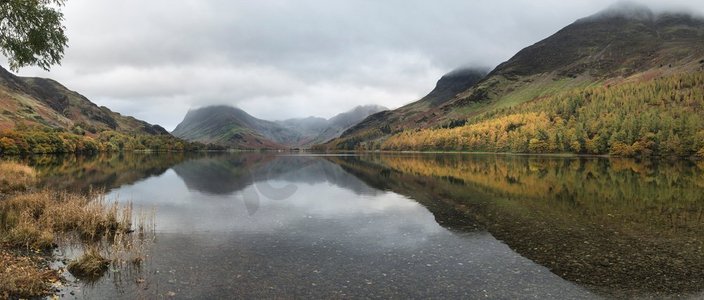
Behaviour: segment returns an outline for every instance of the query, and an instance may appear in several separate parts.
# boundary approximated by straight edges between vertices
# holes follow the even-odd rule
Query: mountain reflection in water
[[[246,296],[272,297],[281,295],[331,297],[346,295],[375,297],[402,296],[461,296],[484,294],[493,297],[593,298],[597,295],[623,297],[697,296],[704,290],[704,193],[704,165],[687,162],[639,162],[621,159],[477,155],[381,154],[350,156],[281,155],[261,153],[213,153],[188,156],[167,154],[139,154],[85,158],[35,158],[31,163],[39,169],[44,185],[75,189],[103,188],[142,207],[156,207],[159,238],[145,272],[154,282],[176,281],[193,284],[183,296],[222,296],[231,293]],[[117,296],[160,295],[175,288],[120,288]],[[85,297],[117,295],[107,282],[82,289]]]

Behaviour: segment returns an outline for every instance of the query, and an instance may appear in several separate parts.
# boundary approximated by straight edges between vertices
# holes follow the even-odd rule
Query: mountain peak
[[[373,104],[369,104],[365,105],[358,105],[351,110],[347,112],[363,112],[372,111],[377,112],[389,109],[385,107],[380,105]]]
[[[462,77],[473,76],[477,75],[480,76],[484,76],[489,73],[490,70],[488,68],[472,67],[465,67],[461,68],[457,68],[442,76],[442,78],[449,78]]]
[[[450,100],[459,93],[466,90],[484,78],[488,72],[488,69],[478,68],[458,68],[442,76],[438,81],[435,88],[427,95],[418,102],[427,102],[432,106],[438,106]]]
[[[665,13],[656,14],[648,7],[631,2],[620,2],[596,14],[579,20],[565,27],[549,37],[521,50],[508,61],[501,64],[493,71],[492,75],[500,74],[507,76],[527,76],[550,72],[567,77],[591,76],[601,78],[617,76],[627,76],[659,65],[682,64],[687,63],[686,59],[692,59],[701,55],[702,32],[704,28],[704,21],[689,14]],[[686,57],[677,53],[689,53]]]
[[[655,16],[654,12],[647,6],[636,2],[628,1],[620,1],[599,12],[592,16],[587,18],[591,20],[596,20],[604,18],[610,18],[619,17],[628,19],[641,20],[652,20]]]
[[[217,105],[212,105],[200,107],[192,107],[188,110],[189,114],[190,112],[209,111],[215,111],[220,109],[224,110],[233,111],[243,111],[243,110],[233,106],[224,104],[215,104]]]

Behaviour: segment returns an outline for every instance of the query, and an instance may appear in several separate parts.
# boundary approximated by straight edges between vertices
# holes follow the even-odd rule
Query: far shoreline
[[[141,150],[119,151],[102,151],[89,153],[71,152],[43,153],[5,154],[0,154],[0,159],[13,158],[22,158],[40,156],[55,156],[62,155],[91,156],[105,154],[121,154],[128,153],[151,154],[173,154],[177,153],[184,154],[211,153],[280,153],[303,154],[310,154],[323,156],[346,155],[381,154],[454,154],[486,156],[487,155],[504,156],[511,156],[561,158],[597,158],[622,159],[673,161],[679,160],[700,161],[704,158],[692,155],[680,157],[676,156],[622,156],[607,154],[589,154],[567,153],[526,153],[504,152],[470,151],[454,151],[432,150],[427,151],[417,150],[405,150],[401,151],[393,150],[345,150],[325,151],[306,149],[207,149],[188,151],[169,151],[159,150]]]

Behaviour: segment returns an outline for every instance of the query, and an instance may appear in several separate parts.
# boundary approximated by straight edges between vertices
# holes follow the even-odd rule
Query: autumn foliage
[[[0,155],[37,154],[76,153],[86,153],[132,151],[186,151],[210,149],[214,146],[188,142],[169,135],[134,135],[111,131],[104,131],[91,136],[44,128],[23,128],[21,129],[0,131]]]
[[[465,126],[450,128],[440,128],[406,131],[392,136],[381,145],[382,150],[406,150],[427,151],[431,150],[536,153],[609,154],[623,156],[681,156],[704,155],[704,72],[677,75],[644,81],[628,82],[612,86],[604,85],[572,90],[512,107],[499,109],[468,119]]]

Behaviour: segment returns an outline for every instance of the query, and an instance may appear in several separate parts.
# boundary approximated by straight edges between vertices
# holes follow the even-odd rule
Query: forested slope
[[[704,155],[704,71],[652,78],[646,76],[618,84],[603,84],[591,87],[574,89],[507,108],[497,109],[469,119],[466,125],[453,128],[440,128],[408,131],[394,135],[383,143],[381,148],[385,150],[428,150],[549,153],[608,154],[630,156],[677,156]]]

